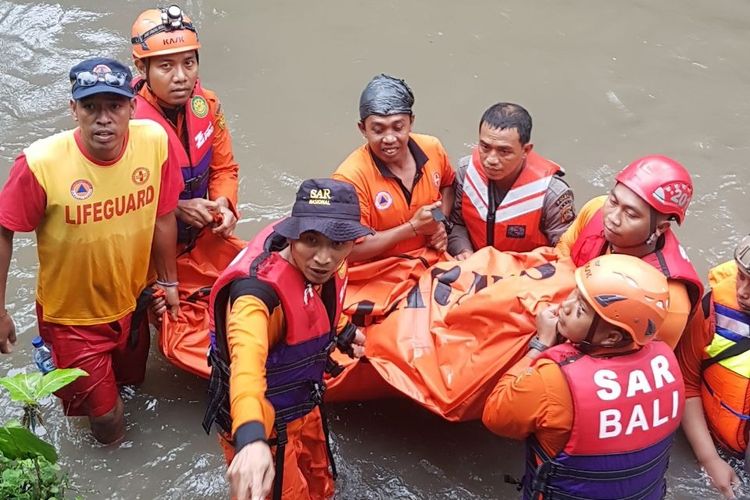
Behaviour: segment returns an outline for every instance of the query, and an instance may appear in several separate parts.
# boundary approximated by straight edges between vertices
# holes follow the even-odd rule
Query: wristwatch
[[[547,345],[542,342],[538,337],[539,336],[534,336],[529,343],[529,350],[534,349],[541,353],[548,349],[550,346]]]

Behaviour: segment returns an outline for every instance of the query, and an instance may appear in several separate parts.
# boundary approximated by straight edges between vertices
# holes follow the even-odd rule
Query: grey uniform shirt
[[[551,179],[543,201],[542,216],[539,229],[546,237],[552,246],[556,244],[562,234],[571,224],[575,218],[574,196],[570,187],[558,174]],[[454,185],[455,197],[450,219],[454,226],[448,240],[448,251],[451,255],[455,255],[465,250],[474,250],[465,225],[462,211],[463,183],[467,168],[471,159],[471,155],[459,159]],[[506,193],[496,189],[495,198],[500,204]]]

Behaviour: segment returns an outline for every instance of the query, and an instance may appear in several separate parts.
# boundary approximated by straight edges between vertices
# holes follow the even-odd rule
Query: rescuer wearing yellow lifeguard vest
[[[72,98],[69,106],[79,127],[32,143],[16,160],[0,197],[0,300],[6,305],[6,284],[14,232],[36,231],[39,262],[39,272],[36,298],[39,332],[51,349],[57,368],[80,368],[89,373],[57,392],[67,416],[88,416],[94,438],[106,444],[120,440],[125,432],[123,402],[119,395],[119,385],[140,383],[144,377],[150,340],[145,321],[146,305],[136,300],[147,286],[150,260],[157,273],[157,286],[165,292],[166,300],[175,316],[179,305],[175,259],[176,225],[174,212],[182,185],[179,167],[168,152],[167,133],[150,120],[131,120],[135,108],[129,68],[111,59],[94,57],[71,68]],[[4,309],[0,313],[0,350],[7,353],[16,339],[12,322]]]
[[[715,487],[727,498],[734,498],[732,487],[740,483],[734,469],[718,454],[714,441],[725,451],[737,457],[745,457],[747,467],[748,434],[750,418],[750,317],[750,236],[745,236],[735,248],[734,259],[712,268],[707,275],[710,289],[703,298],[702,307],[694,316],[676,351],[685,380],[687,398],[683,429],[698,460],[710,476]]]
[[[500,102],[487,109],[480,120],[478,144],[470,155],[460,159],[455,184],[455,198],[450,217],[453,227],[448,239],[448,252],[459,260],[465,259],[475,251],[486,246],[492,246],[502,251],[529,251],[541,246],[554,246],[562,234],[575,219],[575,213],[573,192],[562,178],[564,173],[560,166],[536,153],[531,142],[532,119],[528,112],[518,104]]]

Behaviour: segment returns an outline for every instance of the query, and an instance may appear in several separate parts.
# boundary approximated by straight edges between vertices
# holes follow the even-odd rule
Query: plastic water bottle
[[[46,345],[41,337],[37,336],[31,341],[34,348],[33,358],[39,370],[43,375],[56,369],[50,348]]]

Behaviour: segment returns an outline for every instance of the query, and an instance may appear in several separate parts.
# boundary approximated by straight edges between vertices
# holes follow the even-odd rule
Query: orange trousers
[[[333,497],[334,491],[334,481],[330,470],[325,437],[323,430],[319,408],[315,408],[311,413],[290,423],[287,428],[288,441],[285,447],[282,499],[287,500],[327,500]],[[235,454],[234,447],[225,435],[219,434],[219,441],[229,466]],[[272,447],[274,462],[276,458],[276,448]]]

